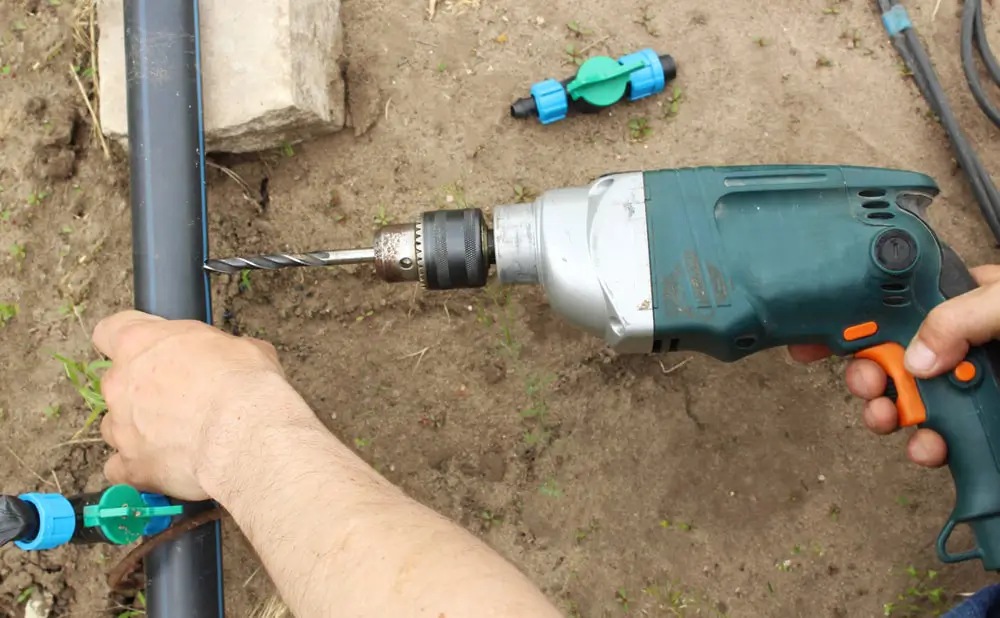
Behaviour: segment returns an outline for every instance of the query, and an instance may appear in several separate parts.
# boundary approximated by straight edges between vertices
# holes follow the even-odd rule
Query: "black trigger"
[[[898,392],[895,384],[892,378],[887,376],[886,381],[886,386],[883,395],[891,400],[895,404],[898,398]]]

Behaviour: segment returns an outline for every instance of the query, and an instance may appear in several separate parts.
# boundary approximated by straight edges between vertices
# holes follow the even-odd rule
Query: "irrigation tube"
[[[204,185],[204,146],[198,18],[198,0],[125,0],[124,5],[134,279],[136,309],[171,319],[195,319],[211,322],[210,294],[203,266],[207,253],[206,204]],[[145,561],[147,617],[152,618],[223,618],[224,612],[219,523],[214,521],[155,549]],[[209,502],[186,506],[188,515],[213,506]]]

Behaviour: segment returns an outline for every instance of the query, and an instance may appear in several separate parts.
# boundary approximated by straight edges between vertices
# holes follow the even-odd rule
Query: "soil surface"
[[[869,434],[843,384],[841,360],[800,367],[778,349],[729,365],[693,354],[622,358],[562,323],[534,288],[436,294],[378,282],[367,266],[217,278],[213,287],[216,324],[275,343],[293,381],[333,431],[405,491],[472,530],[527,573],[570,616],[934,616],[993,579],[975,563],[947,567],[937,561],[933,543],[954,502],[949,473],[917,469],[904,458],[905,435],[880,438]],[[352,131],[252,157],[212,157],[270,196],[264,209],[223,172],[209,170],[212,255],[359,246],[369,241],[376,220],[404,222],[431,208],[509,203],[524,193],[587,182],[602,172],[709,164],[831,163],[909,168],[933,175],[944,190],[929,214],[938,231],[974,266],[999,257],[945,139],[866,2],[819,0],[679,0],[647,6],[636,0],[521,2],[502,0],[439,0],[433,20],[421,0],[345,0],[343,10]],[[78,435],[90,411],[52,353],[80,361],[96,360],[87,335],[100,317],[129,306],[132,298],[127,166],[121,151],[106,160],[70,66],[75,64],[89,93],[93,86],[84,0],[3,0],[0,11],[0,303],[19,308],[0,328],[0,488],[3,492],[99,490],[107,451],[92,428]],[[548,126],[508,118],[508,105],[539,79],[569,75],[574,52],[618,55],[647,47],[676,56],[681,98],[672,106],[670,93]],[[121,549],[68,547],[41,554],[0,550],[0,616],[22,617],[29,598],[54,600],[53,616],[119,616],[135,599],[109,594],[102,581]],[[959,3],[918,0],[908,3],[963,124],[989,169],[1000,170],[996,134],[967,93],[958,61]],[[249,616],[273,591],[237,530],[226,525],[228,615]],[[991,36],[1000,36],[999,23],[988,9]]]

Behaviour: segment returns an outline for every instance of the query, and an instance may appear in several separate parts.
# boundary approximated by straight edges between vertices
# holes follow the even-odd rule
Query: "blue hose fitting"
[[[662,92],[666,84],[664,69],[664,64],[659,56],[651,49],[647,49],[624,56],[619,59],[619,63],[626,66],[632,63],[641,62],[645,67],[630,74],[629,100],[633,101]]]
[[[143,531],[143,536],[153,536],[162,532],[169,528],[172,522],[173,517],[164,515],[151,517]],[[172,506],[168,498],[160,494],[146,493],[142,493],[141,496],[144,503],[150,507],[167,507]]]
[[[587,59],[580,67],[576,75],[566,80],[547,79],[533,85],[530,91],[530,97],[520,99],[510,106],[511,116],[515,118],[537,117],[542,125],[554,123],[565,118],[572,112],[595,113],[626,98],[631,102],[662,92],[668,82],[676,77],[678,67],[670,55],[658,55],[653,49],[644,49],[615,59],[604,56],[595,56]]]
[[[76,515],[70,501],[60,494],[29,493],[20,495],[18,498],[34,507],[38,515],[38,531],[34,538],[27,540],[16,540],[15,545],[25,551],[54,549],[71,541],[76,529]]]
[[[535,104],[539,121],[543,124],[547,124],[561,120],[566,117],[568,110],[568,100],[566,91],[562,84],[554,79],[548,79],[533,85],[530,92]]]

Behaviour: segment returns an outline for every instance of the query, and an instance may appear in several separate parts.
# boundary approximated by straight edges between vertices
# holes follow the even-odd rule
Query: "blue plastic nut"
[[[72,538],[76,528],[76,516],[72,505],[65,497],[59,494],[51,494],[31,493],[19,495],[20,499],[34,506],[39,516],[39,527],[37,535],[29,541],[15,541],[16,546],[25,551],[52,549],[68,543]]]
[[[530,92],[535,102],[539,119],[542,124],[547,124],[564,119],[568,112],[568,102],[565,90],[561,83],[554,79],[548,79],[533,85]]]
[[[638,52],[621,57],[618,62],[624,65],[642,61],[644,68],[633,72],[630,77],[630,93],[629,100],[634,101],[661,92],[665,86],[665,77],[662,64],[657,53],[651,49],[645,49]]]
[[[169,528],[172,522],[172,517],[168,516],[157,516],[150,519],[143,531],[144,536],[153,536],[162,532]],[[171,506],[170,501],[164,496],[160,494],[146,493],[142,493],[141,496],[145,504],[149,507],[166,507]]]

